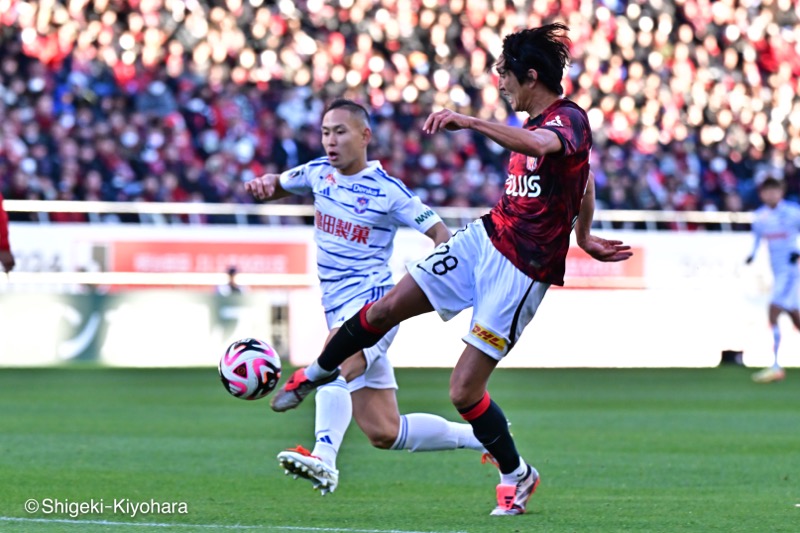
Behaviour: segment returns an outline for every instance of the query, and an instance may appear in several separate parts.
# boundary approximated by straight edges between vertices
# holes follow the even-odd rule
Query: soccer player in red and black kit
[[[550,284],[562,285],[570,234],[575,225],[578,245],[599,261],[622,261],[631,256],[628,246],[589,234],[594,210],[594,188],[589,169],[589,157],[592,141],[587,115],[579,106],[562,97],[561,78],[569,58],[567,27],[558,23],[510,34],[503,41],[503,52],[496,64],[500,89],[516,112],[525,112],[531,117],[523,129],[489,122],[443,109],[428,116],[423,129],[431,135],[443,130],[473,129],[512,151],[505,194],[490,213],[468,225],[427,257],[408,266],[408,273],[388,294],[347,321],[311,366],[297,371],[272,400],[273,409],[283,411],[297,406],[316,386],[331,379],[340,364],[352,354],[375,344],[387,331],[405,319],[434,310],[446,321],[470,306],[473,310],[470,332],[462,339],[467,345],[451,375],[450,396],[455,407],[472,426],[475,436],[496,459],[501,475],[494,515],[521,515],[540,478],[537,470],[521,459],[508,428],[506,417],[487,392],[487,383],[497,363],[508,353],[534,315]]]

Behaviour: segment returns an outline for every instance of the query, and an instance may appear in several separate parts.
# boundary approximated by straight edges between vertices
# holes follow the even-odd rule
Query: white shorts
[[[792,311],[800,308],[800,273],[797,269],[793,268],[775,275],[772,295],[770,303],[782,309]]]
[[[386,353],[397,333],[400,326],[395,326],[375,345],[364,350],[367,367],[364,373],[347,384],[351,393],[363,388],[382,389],[398,389],[393,368]],[[388,285],[362,293],[341,306],[325,314],[329,330],[341,327],[346,320],[358,313],[361,308],[368,303],[375,301],[391,289],[392,285]]]
[[[443,320],[449,320],[468,307],[474,307],[469,333],[462,339],[498,361],[502,359],[514,345],[525,327],[532,319],[550,285],[535,281],[519,270],[493,246],[487,234],[483,223],[480,219],[471,223],[463,230],[457,232],[449,241],[438,246],[427,258],[406,265],[409,272]]]

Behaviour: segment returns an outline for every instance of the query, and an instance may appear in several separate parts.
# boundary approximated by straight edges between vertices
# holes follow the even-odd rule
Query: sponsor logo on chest
[[[315,226],[317,230],[351,242],[367,244],[371,229],[369,226],[364,226],[329,215],[316,210],[315,213]]]
[[[352,187],[352,192],[358,194],[363,194],[371,196],[380,196],[380,189],[374,188],[359,184],[354,184]]]
[[[506,195],[514,197],[524,197],[533,198],[537,197],[541,194],[540,175],[516,175],[510,174],[506,181],[506,187],[505,191]]]

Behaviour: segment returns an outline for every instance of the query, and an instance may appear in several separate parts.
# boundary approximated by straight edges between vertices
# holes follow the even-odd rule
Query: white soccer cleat
[[[506,485],[500,484],[496,486],[497,506],[490,514],[492,516],[508,516],[525,514],[528,501],[538,487],[540,477],[537,470],[530,465],[527,465],[529,470],[527,475],[515,485]]]
[[[321,495],[334,492],[338,485],[339,474],[337,470],[327,465],[319,458],[312,455],[308,450],[301,446],[297,446],[296,448],[283,451],[277,455],[278,460],[286,475],[292,474],[294,479],[303,478],[311,481],[314,489],[320,491]]]
[[[753,381],[757,383],[770,383],[780,381],[785,378],[785,370],[780,367],[769,367],[757,372],[752,375]]]

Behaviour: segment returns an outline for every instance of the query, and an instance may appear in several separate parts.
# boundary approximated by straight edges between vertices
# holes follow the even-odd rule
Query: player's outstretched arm
[[[621,241],[604,239],[591,234],[591,228],[595,206],[595,197],[594,174],[590,172],[585,193],[582,199],[579,213],[575,228],[577,243],[582,249],[596,260],[604,262],[617,262],[626,260],[633,255],[628,245],[624,245]]]
[[[542,128],[531,131],[526,129],[488,121],[468,116],[445,109],[429,114],[423,127],[424,133],[433,134],[443,130],[455,131],[463,129],[470,129],[488,137],[508,150],[533,157],[540,157],[546,154],[562,151],[562,141],[554,132]]]
[[[281,187],[279,174],[266,174],[245,183],[245,190],[249,192],[256,200],[262,201],[275,200],[289,196],[293,194]]]

